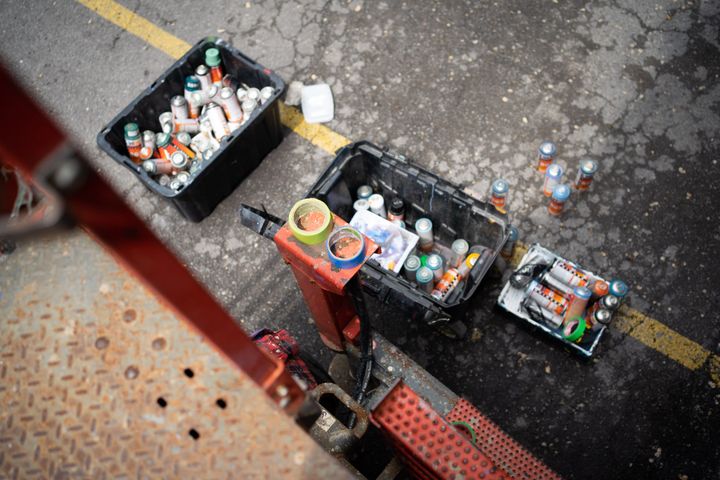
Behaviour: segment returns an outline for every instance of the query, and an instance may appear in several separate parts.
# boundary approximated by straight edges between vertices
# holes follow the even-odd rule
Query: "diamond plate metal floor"
[[[281,478],[345,478],[349,473],[310,439],[292,420],[279,411],[244,374],[234,369],[193,331],[167,309],[85,234],[78,232],[21,244],[15,253],[0,259],[0,406],[0,478]]]

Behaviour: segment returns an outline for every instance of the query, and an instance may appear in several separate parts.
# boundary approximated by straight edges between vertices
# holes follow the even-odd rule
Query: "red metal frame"
[[[460,399],[446,417],[449,422],[464,422],[471,426],[477,437],[476,444],[495,464],[500,466],[514,478],[520,479],[553,480],[559,480],[561,477],[510,437],[498,426],[485,416],[470,403],[464,399]]]
[[[432,408],[433,407],[400,380],[388,393],[372,412],[371,420],[376,426],[384,431],[401,455],[414,477],[426,479],[450,479],[461,478],[467,480],[477,479],[498,480],[511,478],[507,473],[498,467],[464,435]]]
[[[353,335],[352,329],[348,330],[349,337],[345,336],[343,330],[349,325],[358,324],[355,309],[345,290],[346,285],[360,269],[362,265],[349,269],[340,269],[333,267],[328,258],[324,242],[316,245],[307,245],[299,242],[294,236],[286,224],[275,235],[274,240],[281,255],[290,266],[315,322],[322,340],[328,347],[337,351],[344,351],[344,340],[353,341],[357,335]],[[365,236],[365,259],[377,250],[378,246]],[[334,214],[333,219],[336,227],[344,226],[348,223]]]
[[[13,113],[0,116],[0,158],[42,186],[49,184],[48,192],[57,190],[64,204],[55,206],[55,215],[64,207],[69,216],[109,250],[117,260],[134,273],[178,314],[189,322],[235,365],[240,368],[291,414],[296,412],[306,396],[280,362],[261,351],[198,281],[190,273],[164,244],[154,235],[106,181],[76,152],[71,149],[64,134],[38,105],[29,97],[4,68],[0,68],[0,89],[3,93],[3,111]]]

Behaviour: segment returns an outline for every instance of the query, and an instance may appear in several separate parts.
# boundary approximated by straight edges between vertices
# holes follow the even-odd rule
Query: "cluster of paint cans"
[[[609,324],[627,294],[629,289],[625,283],[617,279],[609,282],[596,278],[573,263],[558,257],[542,274],[530,281],[526,289],[527,301],[533,304],[534,311],[542,316],[544,321],[561,330],[563,338],[568,341],[580,343],[587,332],[597,330]]]
[[[425,217],[419,217],[409,227],[407,223],[405,202],[399,197],[392,197],[387,207],[384,195],[374,192],[370,185],[362,185],[357,190],[357,199],[353,204],[355,211],[367,210],[417,234],[419,238],[416,251],[405,259],[403,266],[403,274],[408,281],[437,300],[444,301],[461,284],[480,257],[481,253],[474,253],[466,240],[461,238],[455,239],[449,247],[440,243],[434,236],[432,219]]]
[[[592,183],[594,176],[598,169],[598,164],[594,160],[586,159],[579,162],[577,175],[571,186],[563,182],[564,170],[560,164],[556,163],[557,155],[557,147],[553,142],[547,141],[541,144],[538,150],[537,171],[544,174],[543,191],[544,195],[550,199],[547,209],[552,216],[559,216],[563,211],[571,193],[571,187],[578,191],[587,191]],[[490,202],[498,212],[505,214],[508,210],[508,196],[510,188],[509,182],[504,179],[497,179],[491,184],[490,195]]]
[[[273,87],[256,88],[238,84],[234,77],[224,72],[220,52],[217,48],[210,48],[205,53],[205,63],[198,66],[193,73],[185,78],[183,94],[172,97],[170,101],[170,110],[162,113],[158,116],[161,133],[150,130],[141,131],[137,123],[131,122],[124,126],[124,137],[130,158],[161,184],[177,191],[192,180],[194,174],[202,168],[221,147],[221,142],[248,121],[256,110],[271,99],[274,93]]]
[[[590,159],[581,160],[578,165],[577,175],[571,185],[563,182],[564,170],[557,162],[557,147],[553,142],[545,141],[539,146],[536,170],[544,175],[543,194],[551,199],[548,205],[548,213],[554,216],[559,216],[563,211],[571,193],[571,187],[580,192],[588,190],[598,169],[598,163]]]

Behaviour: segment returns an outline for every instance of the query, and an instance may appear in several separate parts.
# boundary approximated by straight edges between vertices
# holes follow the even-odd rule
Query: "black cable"
[[[360,357],[356,373],[356,384],[353,393],[353,398],[361,405],[365,397],[371,376],[373,359],[371,335],[371,327],[363,293],[359,280],[359,274],[357,274],[348,285],[349,289],[348,291],[353,302],[360,324]],[[348,425],[351,430],[354,426],[356,418],[355,414],[351,413],[348,420]]]
[[[327,383],[334,383],[332,379],[326,370],[319,361],[310,354],[306,352],[301,349],[298,355],[299,358],[305,362],[313,376],[318,384]]]

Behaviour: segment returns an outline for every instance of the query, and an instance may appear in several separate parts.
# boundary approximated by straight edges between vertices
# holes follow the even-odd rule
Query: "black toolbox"
[[[285,88],[285,83],[278,75],[260,65],[217,37],[208,37],[199,41],[184,55],[104,127],[97,136],[97,145],[117,162],[129,169],[150,190],[170,200],[184,217],[194,222],[198,222],[210,215],[216,206],[224,199],[259,165],[266,155],[281,143],[283,136],[278,100]],[[170,99],[174,96],[183,94],[185,76],[193,74],[196,66],[204,63],[205,50],[213,47],[219,49],[225,73],[231,74],[240,82],[260,89],[266,86],[272,86],[275,92],[268,102],[258,107],[252,114],[252,118],[220,143],[221,147],[213,156],[195,175],[193,180],[178,191],[159,184],[129,158],[124,138],[123,126],[129,122],[136,122],[142,130],[161,131],[158,115],[170,109]]]
[[[386,205],[396,196],[402,198],[406,205],[405,217],[407,225],[414,225],[416,218],[425,217],[431,218],[436,241],[448,246],[457,238],[464,238],[472,245],[479,245],[489,248],[489,254],[471,270],[469,280],[462,291],[445,301],[439,301],[416,287],[403,276],[384,269],[371,258],[360,271],[361,281],[367,296],[376,299],[390,309],[375,304],[367,310],[389,312],[381,321],[405,324],[404,319],[421,321],[434,326],[449,336],[456,337],[464,335],[465,328],[460,318],[472,296],[493,263],[509,234],[506,215],[499,214],[491,204],[476,199],[463,192],[461,188],[412,163],[403,156],[383,149],[366,141],[362,141],[347,146],[339,150],[335,159],[311,188],[307,196],[317,198],[327,203],[333,212],[349,222],[354,214],[353,204],[357,188],[362,185],[370,185],[375,192],[383,195]],[[374,317],[374,327],[384,330]]]

